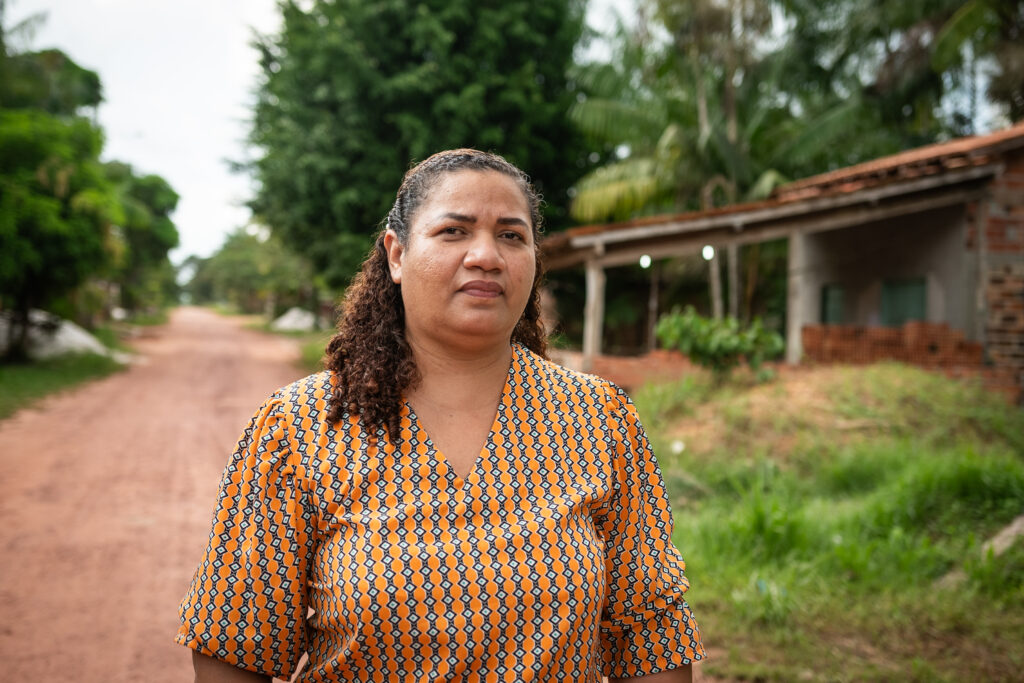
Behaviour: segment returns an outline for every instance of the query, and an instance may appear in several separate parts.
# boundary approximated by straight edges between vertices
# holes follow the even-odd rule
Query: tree
[[[950,74],[937,72],[932,58],[944,34],[956,56],[962,39],[993,46],[998,42],[984,36],[1019,37],[1020,23],[990,8],[1021,3],[981,0],[967,4],[990,9],[957,12],[958,0],[915,0],[905,3],[885,3],[878,0],[698,0],[682,3],[671,0],[637,0],[638,18],[631,29],[618,32],[613,60],[579,66],[577,78],[592,95],[574,105],[570,116],[597,146],[618,151],[612,161],[580,177],[572,212],[581,221],[624,220],[640,214],[708,208],[737,201],[765,198],[781,183],[929,143],[943,136],[971,132]],[[784,271],[785,250],[754,246],[730,255],[730,314],[739,316],[741,290],[751,315],[752,287],[764,273]],[[712,293],[718,284],[717,259],[711,262]],[[1016,54],[1009,41],[1000,37],[1003,54]],[[739,283],[739,272],[746,274],[746,287]],[[782,30],[771,30],[781,18]],[[717,296],[715,310],[724,308]]]
[[[173,274],[168,257],[169,251],[178,245],[179,237],[177,229],[170,217],[177,205],[179,197],[166,180],[156,175],[137,176],[130,165],[119,162],[110,162],[105,165],[106,176],[115,185],[119,201],[123,208],[123,220],[119,226],[124,248],[113,276],[121,283],[121,305],[130,310],[165,303],[173,289],[168,281],[168,274]]]
[[[263,76],[258,92],[251,140],[262,153],[250,166],[260,186],[250,206],[287,243],[300,248],[335,287],[347,283],[368,251],[370,238],[389,208],[401,177],[411,163],[441,149],[465,146],[498,151],[529,172],[548,202],[548,221],[555,224],[566,221],[567,190],[586,162],[581,138],[564,115],[575,95],[566,74],[582,30],[583,0],[479,2],[475,0],[428,0],[414,4],[399,0],[317,0],[304,4],[282,1],[283,29],[279,36],[258,38]]]
[[[970,106],[974,109],[977,95],[972,82],[977,62],[987,56],[994,61],[988,92],[993,101],[1005,106],[1011,120],[1017,121],[1024,118],[1024,4],[1018,0],[972,0],[962,4],[944,24],[936,37],[932,65],[939,72],[958,68],[965,71],[970,85]]]
[[[18,355],[23,351],[29,311],[71,291],[108,262],[112,237],[111,226],[121,221],[123,215],[115,193],[106,179],[98,159],[102,143],[101,133],[87,120],[80,118],[63,121],[42,111],[0,111],[0,295],[5,307],[14,310],[17,324],[10,326],[9,354]]]
[[[0,89],[0,107],[15,109],[38,109],[57,116],[73,116],[81,107],[97,107],[102,100],[102,90],[99,75],[78,65],[60,50],[50,49],[41,51],[11,55],[0,61],[3,65],[0,73],[7,86]]]
[[[23,355],[30,308],[47,306],[73,295],[89,278],[126,276],[125,293],[136,300],[143,284],[150,290],[167,288],[174,280],[166,252],[177,243],[177,233],[168,216],[178,199],[166,182],[155,176],[135,177],[128,166],[99,162],[103,141],[102,131],[79,111],[99,105],[103,95],[98,74],[82,67],[58,50],[13,53],[3,27],[3,5],[0,1],[0,306],[14,313],[14,324],[9,326],[8,355]]]
[[[185,288],[194,303],[229,303],[241,311],[249,313],[262,312],[274,313],[279,307],[307,303],[313,296],[313,277],[308,263],[281,243],[280,239],[258,226],[238,229],[229,234],[218,251],[207,259],[193,257],[183,266],[194,273]]]

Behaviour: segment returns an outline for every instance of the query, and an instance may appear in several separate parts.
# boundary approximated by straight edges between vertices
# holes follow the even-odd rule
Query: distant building
[[[780,187],[768,200],[734,205],[709,210],[577,228],[553,235],[542,244],[550,269],[584,264],[587,271],[588,302],[585,314],[584,355],[600,354],[604,268],[636,263],[642,254],[660,259],[698,252],[707,244],[720,248],[781,238],[789,239],[789,264],[786,361],[863,362],[892,358],[943,370],[950,374],[977,374],[1018,401],[1024,393],[1024,123],[999,132],[932,145],[815,176]]]

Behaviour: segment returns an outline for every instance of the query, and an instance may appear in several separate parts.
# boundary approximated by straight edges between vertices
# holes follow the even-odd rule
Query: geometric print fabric
[[[596,377],[573,373],[516,345],[492,431],[471,472],[462,480],[435,448],[407,403],[402,407],[400,440],[393,444],[384,429],[368,434],[354,415],[332,425],[324,422],[333,376],[318,372],[275,393],[252,418],[224,472],[207,550],[181,606],[177,642],[245,669],[288,679],[304,651],[310,656],[299,681],[601,681],[601,676],[630,677],[670,669],[705,657],[700,632],[682,595],[688,589],[683,560],[671,541],[672,519],[661,475],[631,401],[618,387]]]

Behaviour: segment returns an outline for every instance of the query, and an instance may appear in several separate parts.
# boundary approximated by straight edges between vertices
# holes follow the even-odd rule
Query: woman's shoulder
[[[616,404],[629,399],[625,392],[613,382],[599,376],[571,369],[553,360],[541,356],[521,345],[522,364],[529,381],[535,383],[539,391],[550,392],[557,396],[584,398],[592,399],[598,406],[607,407],[609,403]]]
[[[286,413],[301,413],[304,418],[327,410],[329,401],[333,392],[334,377],[332,372],[326,370],[306,376],[276,390],[268,399],[268,403],[275,404],[279,412]]]

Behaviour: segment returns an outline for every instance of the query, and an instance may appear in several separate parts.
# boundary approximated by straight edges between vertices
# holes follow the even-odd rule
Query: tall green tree
[[[273,314],[278,308],[295,305],[309,305],[313,296],[313,275],[307,261],[288,248],[276,237],[264,229],[253,229],[239,228],[228,235],[223,245],[211,257],[204,259],[193,257],[183,266],[193,273],[185,288],[194,303],[229,303],[241,311],[249,313],[266,312]]]
[[[0,1],[0,309],[14,313],[15,324],[9,326],[8,355],[23,354],[29,309],[48,306],[71,296],[91,278],[126,279],[125,293],[131,298],[140,292],[140,283],[163,288],[174,280],[166,252],[177,243],[177,232],[168,217],[178,199],[166,182],[156,176],[136,177],[126,165],[100,163],[104,134],[88,117],[81,115],[102,102],[100,77],[57,50],[14,52],[4,27],[3,5]]]
[[[39,111],[0,111],[0,297],[4,308],[14,311],[18,324],[8,328],[21,334],[7,345],[11,354],[18,355],[23,351],[29,309],[45,306],[56,298],[67,294],[108,263],[115,238],[111,227],[123,219],[122,209],[98,159],[103,136],[87,119],[77,118],[65,121]]]
[[[1019,0],[972,0],[960,3],[955,12],[942,26],[936,37],[932,63],[937,71],[959,69],[968,83],[969,103],[975,108],[978,94],[972,79],[977,77],[978,63],[989,57],[992,63],[987,94],[993,102],[1004,106],[1011,120],[1018,121],[1024,118],[1024,3]]]
[[[989,94],[1014,114],[1024,81],[1024,4],[1016,0],[911,0],[900,4],[869,0],[702,0],[684,3],[671,0],[637,0],[641,21],[634,30],[619,32],[617,56],[609,63],[582,65],[579,78],[595,95],[573,106],[572,118],[599,144],[618,146],[620,158],[582,177],[572,212],[583,221],[622,218],[641,212],[691,208],[765,196],[781,180],[810,175],[972,131],[976,110],[963,98],[965,59],[987,56],[997,64]]]
[[[251,140],[261,153],[251,167],[260,186],[251,207],[284,241],[303,250],[333,286],[346,284],[367,252],[371,235],[387,212],[401,178],[410,163],[441,149],[468,146],[497,151],[528,171],[548,202],[548,220],[556,226],[565,222],[569,188],[587,162],[582,139],[565,115],[576,94],[567,74],[583,25],[584,0],[480,2],[476,0],[425,0],[416,4],[400,0],[315,0],[307,4],[284,0],[282,34],[258,39],[263,77],[258,91]]]
[[[179,235],[171,216],[177,205],[179,197],[166,180],[156,175],[137,176],[131,166],[120,162],[110,162],[105,165],[106,176],[113,183],[123,210],[123,219],[118,226],[124,249],[112,274],[121,285],[121,305],[130,310],[165,304],[172,292],[173,272],[167,255],[179,242]]]
[[[588,174],[579,182],[572,213],[584,221],[627,217],[638,212],[697,208],[753,196],[764,196],[784,176],[786,142],[794,136],[785,124],[792,116],[778,97],[784,74],[775,55],[762,55],[755,47],[771,30],[771,12],[767,3],[750,0],[701,0],[689,3],[654,0],[641,2],[641,23],[632,30],[619,29],[616,56],[610,63],[580,65],[578,78],[593,95],[573,105],[571,117],[594,141],[618,146],[620,158]]]

